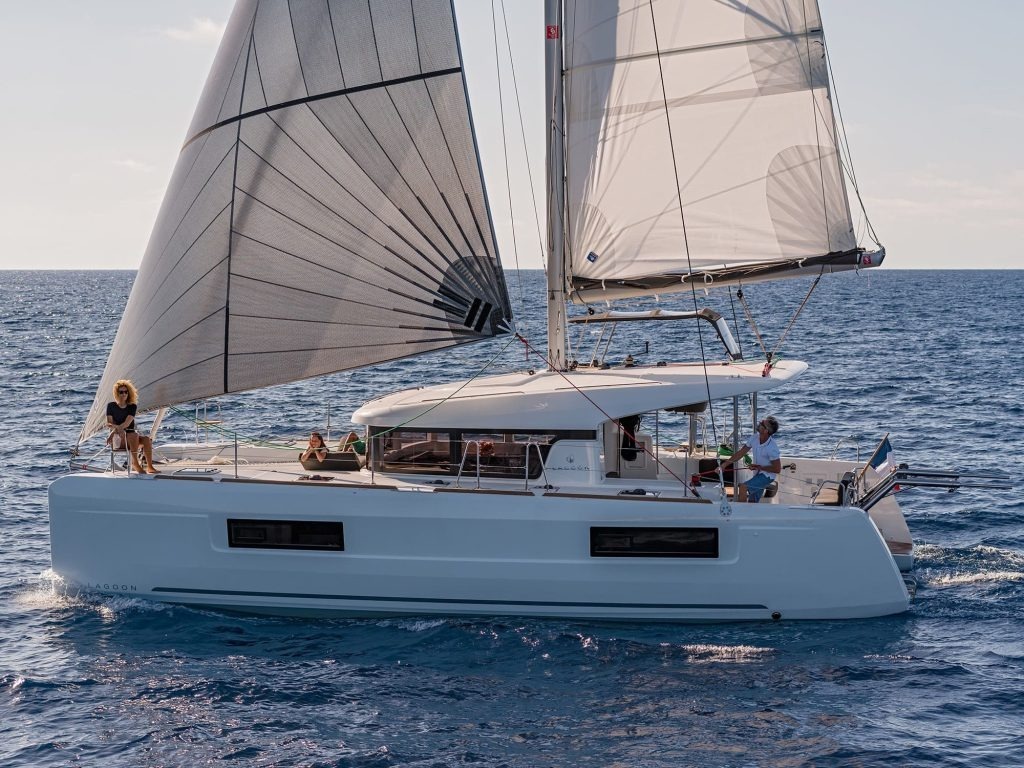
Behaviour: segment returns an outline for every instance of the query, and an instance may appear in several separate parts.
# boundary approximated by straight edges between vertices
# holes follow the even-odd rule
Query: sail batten
[[[318,376],[480,340],[508,331],[511,310],[494,239],[473,132],[451,0],[382,0],[282,3],[275,0],[240,0],[233,13],[186,137],[81,438],[100,430],[113,381],[129,376],[140,389],[140,410]]]
[[[861,267],[836,139],[817,0],[738,0],[734,2],[649,2],[645,0],[566,0],[566,173],[570,284],[574,300],[616,298],[688,289],[693,279],[774,279],[802,274],[801,260],[814,260],[834,271]]]

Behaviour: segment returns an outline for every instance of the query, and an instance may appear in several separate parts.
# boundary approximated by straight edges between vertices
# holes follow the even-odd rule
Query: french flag
[[[895,464],[894,460],[890,460],[892,456],[892,447],[887,433],[877,447],[869,463],[880,475],[885,475],[895,470]],[[893,492],[898,492],[902,490],[898,484],[893,487]]]
[[[889,458],[892,452],[892,447],[887,434],[876,449],[869,463],[875,469],[880,473],[884,473],[890,463]]]

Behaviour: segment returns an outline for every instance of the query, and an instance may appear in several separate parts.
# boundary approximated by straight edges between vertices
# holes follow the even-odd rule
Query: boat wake
[[[1016,551],[987,545],[976,545],[965,549],[943,548],[932,545],[924,545],[918,549],[924,559],[935,561],[936,567],[928,569],[923,579],[928,586],[940,588],[965,585],[1024,582],[1024,554]]]
[[[744,645],[733,646],[706,644],[693,644],[691,645],[684,645],[680,648],[686,655],[687,661],[692,663],[737,662],[743,663],[761,661],[776,654],[777,650],[773,648]]]

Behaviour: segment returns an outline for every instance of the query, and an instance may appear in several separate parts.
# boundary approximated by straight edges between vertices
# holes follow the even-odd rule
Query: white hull
[[[905,612],[910,600],[900,572],[875,524],[861,509],[777,504],[734,504],[665,498],[635,498],[561,486],[560,490],[462,490],[405,484],[373,485],[364,471],[361,485],[223,479],[213,482],[167,475],[154,478],[82,473],[60,478],[49,489],[53,569],[71,584],[93,591],[243,611],[297,615],[517,615],[589,619],[687,621],[863,618]],[[714,558],[592,556],[589,530],[594,526],[716,528],[719,554]],[[276,550],[229,547],[228,519],[338,521],[344,524],[344,551]]]

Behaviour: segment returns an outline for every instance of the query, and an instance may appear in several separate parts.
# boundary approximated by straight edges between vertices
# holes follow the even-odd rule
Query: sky
[[[0,90],[5,108],[0,124],[0,269],[137,269],[232,3],[228,0],[49,0],[35,4],[0,0]],[[998,0],[819,0],[841,108],[860,189],[870,220],[888,252],[887,266],[897,268],[1024,268],[1024,49],[1018,35],[1024,24],[1024,1]],[[504,0],[526,128],[528,155],[524,150],[509,81],[503,83],[511,176],[507,187],[489,0],[455,0],[471,100],[503,263],[508,267],[539,268],[541,248],[525,169],[530,166],[539,204],[543,179],[542,0]],[[500,0],[496,0],[502,54],[505,58]]]

